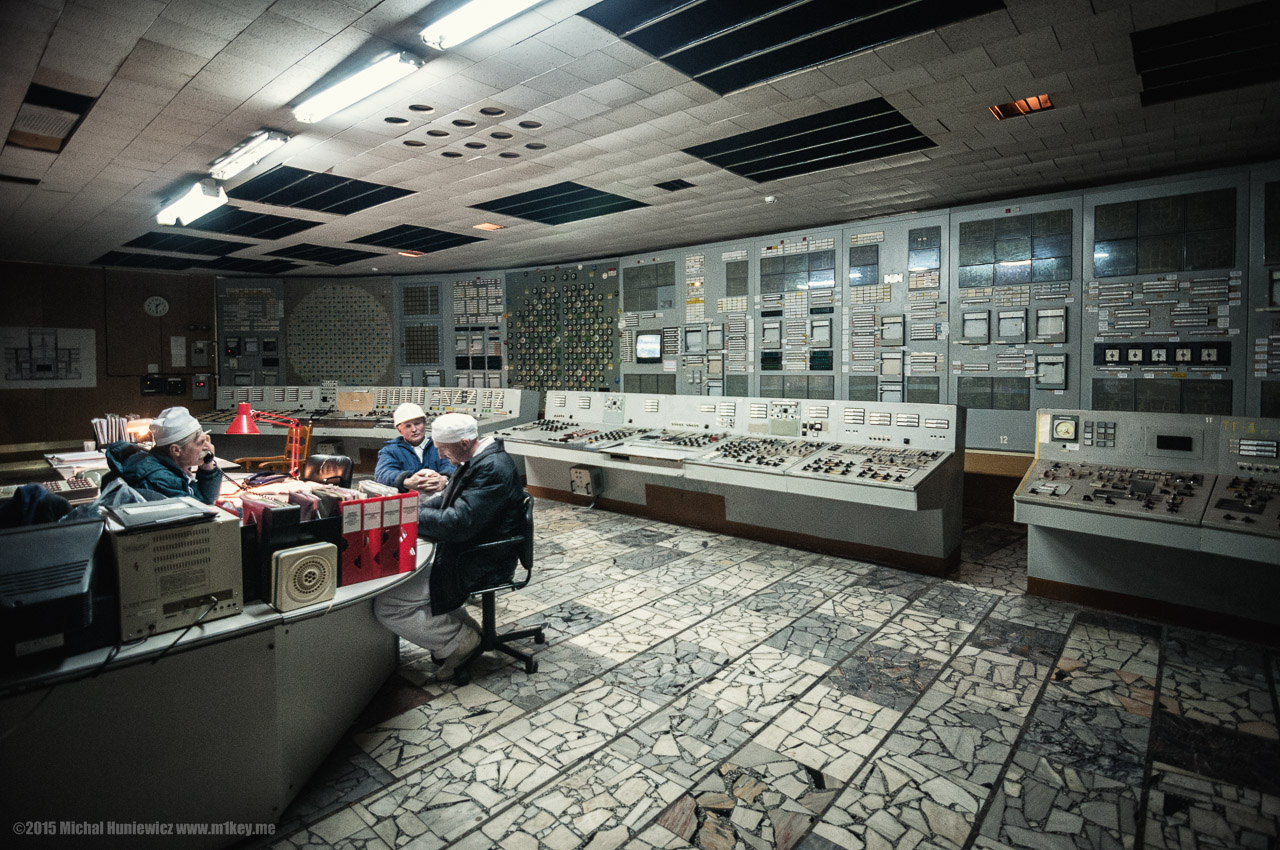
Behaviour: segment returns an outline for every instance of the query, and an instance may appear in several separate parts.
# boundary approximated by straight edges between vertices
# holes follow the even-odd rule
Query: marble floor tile
[[[716,673],[713,677],[696,688],[696,692],[743,707],[753,714],[768,717],[778,714],[829,670],[826,665],[767,646],[756,646]]]
[[[1098,850],[1102,848],[1132,848],[1135,844],[1140,786],[1093,774],[1073,764],[1065,765],[1029,752],[1017,752],[981,823],[979,841],[973,846],[988,848],[1031,848],[1035,850]]]
[[[983,588],[996,593],[1016,598],[1026,592],[1026,577],[1025,568],[1019,564],[974,563],[967,561],[962,561],[951,576],[951,580],[966,586]]]
[[[1239,676],[1264,678],[1267,665],[1266,651],[1259,647],[1219,635],[1170,626],[1165,641],[1165,662],[1186,668],[1233,674]]]
[[[732,565],[690,556],[666,563],[644,572],[638,578],[649,581],[654,587],[662,589],[666,593],[677,593],[687,586],[701,581],[727,569]]]
[[[1020,746],[1027,752],[1044,756],[1056,763],[1073,765],[1078,770],[1137,786],[1141,783],[1151,730],[1151,718],[1098,698],[1097,693],[1081,694],[1056,684],[1049,684],[1034,712],[1032,721]]]
[[[818,589],[828,596],[853,584],[873,566],[864,562],[834,558],[829,556],[821,556],[812,563],[786,577],[789,582],[807,585]]]
[[[640,697],[631,692],[597,680],[586,684],[538,710],[517,718],[496,732],[541,760],[562,769],[598,751],[632,726],[654,713],[661,704]]]
[[[641,722],[624,737],[611,745],[612,749],[627,756],[655,773],[691,783],[725,760],[768,722],[768,718],[757,715],[727,700],[713,698],[696,690],[682,696]]]
[[[664,827],[654,824],[626,845],[627,850],[681,850],[694,847],[683,839],[675,835]]]
[[[682,784],[647,770],[626,756],[611,750],[604,750],[559,777],[556,782],[531,794],[480,828],[480,832],[492,847],[514,850],[571,850],[588,847],[603,850],[620,847],[627,843],[657,814],[684,791]]]
[[[577,597],[574,603],[616,615],[630,611],[669,593],[670,589],[654,581],[647,572],[639,576],[630,578]]]
[[[765,641],[764,645],[808,658],[830,666],[837,664],[852,652],[871,632],[871,627],[859,623],[855,620],[823,613],[823,608],[803,616],[784,626]]]
[[[342,850],[391,850],[397,845],[386,840],[383,835],[391,834],[394,839],[394,832],[385,827],[380,830],[376,827],[377,821],[364,807],[357,804],[342,810],[308,829],[299,831],[271,845],[274,850],[302,850],[338,848]]]
[[[933,682],[941,668],[937,663],[911,652],[866,644],[858,649],[847,659],[831,672],[828,680],[832,686],[864,700],[902,712],[907,710]]]
[[[792,850],[843,786],[836,778],[809,768],[757,744],[749,743],[666,809],[657,820],[657,824],[695,847],[719,850]]]
[[[918,597],[912,607],[918,609],[932,611],[949,618],[969,623],[979,623],[996,601],[996,595],[988,592],[967,587],[949,581],[934,585]]]
[[[871,588],[887,592],[906,599],[913,599],[940,581],[938,579],[881,566],[875,566],[856,581],[857,586]]]
[[[1066,641],[1066,633],[1037,627],[999,618],[993,614],[980,623],[970,641],[970,645],[1001,654],[1029,659],[1038,665],[1049,666],[1055,663]]]
[[[397,780],[394,776],[371,758],[353,741],[348,739],[340,743],[329,756],[286,810],[277,825],[276,835],[288,835],[310,824],[318,822],[370,795],[388,787]],[[273,842],[260,842],[261,846],[268,846]]]
[[[658,615],[649,607],[616,617],[589,630],[569,638],[568,642],[616,662],[623,662],[688,628],[695,621],[680,621]]]
[[[616,664],[614,660],[567,642],[539,648],[537,654],[539,669],[535,674],[526,674],[522,664],[509,663],[502,667],[482,675],[473,671],[474,683],[525,710],[532,711],[586,682],[596,678],[603,672]]]
[[[631,547],[647,547],[670,539],[674,536],[674,530],[669,528],[640,527],[623,531],[618,534],[609,535],[610,542]]]
[[[1165,663],[1160,695],[1166,708],[1185,717],[1271,739],[1279,738],[1275,708],[1265,676],[1260,672],[1250,676],[1243,667],[1235,667],[1235,674],[1213,670],[1195,669],[1178,664]]]
[[[914,604],[896,615],[870,638],[876,645],[897,650],[905,650],[930,659],[939,664],[944,664],[959,650],[975,627],[974,623],[957,620],[953,618]]]
[[[1135,630],[1123,629],[1084,620],[1082,613],[1070,632],[1062,654],[1074,658],[1087,658],[1094,664],[1120,669],[1154,678],[1157,672],[1160,644],[1158,635],[1144,634]]]
[[[770,585],[744,598],[738,605],[748,610],[768,614],[793,618],[800,616],[814,609],[828,594],[816,588],[784,579]]]
[[[391,789],[364,802],[363,807],[381,824],[391,825],[390,846],[442,847],[489,820],[516,800],[554,779],[557,774],[555,768],[535,758],[506,739],[490,734],[443,760],[410,775]]]
[[[555,644],[575,635],[585,632],[613,618],[616,614],[612,612],[595,608],[578,600],[564,602],[545,608],[511,623],[503,623],[503,629],[521,629],[541,625],[545,626],[547,644]]]
[[[1058,662],[1053,671],[1051,691],[1047,698],[1051,699],[1059,690],[1070,692],[1072,696],[1081,700],[1102,703],[1145,718],[1151,718],[1156,695],[1156,680],[1152,677],[1091,663],[1064,655]],[[1172,704],[1162,693],[1162,703],[1172,709]]]
[[[614,556],[612,560],[615,566],[633,573],[646,570],[687,556],[686,554],[672,548],[655,545],[651,545],[640,548],[633,549]]]
[[[1039,694],[1050,668],[1027,659],[983,649],[972,654],[958,655],[940,674],[930,689],[1005,711],[1031,706]]]
[[[733,594],[738,598],[742,598],[758,591],[780,580],[783,574],[781,570],[746,561],[732,566],[700,581],[698,585],[711,585],[719,589]],[[689,591],[685,590],[682,595]]]
[[[1161,710],[1157,712],[1150,747],[1152,759],[1191,773],[1280,797],[1280,742]]]
[[[792,620],[788,617],[749,610],[738,603],[715,613],[690,627],[681,634],[682,638],[699,644],[709,650],[735,657],[766,640]]]
[[[732,656],[706,648],[683,637],[679,636],[663,642],[604,673],[601,678],[609,684],[628,689],[640,696],[663,705],[679,694],[692,689],[702,681],[715,674],[732,660]]]
[[[693,553],[735,540],[731,537],[713,532],[690,528],[681,528],[677,533],[657,542],[660,545],[666,546],[687,553]]]
[[[1009,594],[998,599],[991,612],[990,617],[1016,624],[1032,626],[1041,629],[1065,635],[1069,632],[1080,607],[1071,603],[1016,594]],[[1020,570],[1025,574],[1025,563]]]
[[[866,701],[820,681],[810,690],[798,698],[755,737],[755,742],[797,762],[846,782],[853,777],[868,756],[884,739],[902,716],[900,712]]]
[[[474,684],[462,688],[450,689],[434,697],[427,703],[362,731],[353,739],[365,752],[392,775],[401,777],[442,757],[450,751],[460,749],[489,731],[523,715],[524,710]]]
[[[1191,848],[1270,848],[1280,846],[1280,797],[1200,776],[1157,761],[1152,766],[1152,781],[1148,795],[1143,843],[1150,850],[1180,850]]]

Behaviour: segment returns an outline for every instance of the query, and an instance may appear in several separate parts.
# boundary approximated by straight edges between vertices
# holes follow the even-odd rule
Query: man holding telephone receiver
[[[152,491],[167,497],[191,496],[207,504],[215,504],[221,488],[222,474],[216,463],[211,439],[185,407],[169,407],[152,420],[150,430],[155,446],[148,452],[127,441],[113,443],[104,450],[110,470],[135,489]]]

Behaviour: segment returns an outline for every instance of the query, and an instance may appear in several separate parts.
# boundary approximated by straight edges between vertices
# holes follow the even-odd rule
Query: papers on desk
[[[82,451],[80,452],[68,452],[44,455],[46,459],[53,467],[68,466],[91,466],[100,463],[105,467],[105,454],[100,451]]]

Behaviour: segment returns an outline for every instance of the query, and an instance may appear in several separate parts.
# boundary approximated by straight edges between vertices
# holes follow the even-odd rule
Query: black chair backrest
[[[353,463],[350,457],[342,455],[313,454],[309,456],[305,462],[300,476],[300,480],[320,482],[335,485],[346,488],[350,486],[353,473]]]
[[[531,576],[533,564],[534,532],[533,499],[529,494],[525,492],[524,501],[526,524],[525,535],[520,547],[518,555],[520,562]]]

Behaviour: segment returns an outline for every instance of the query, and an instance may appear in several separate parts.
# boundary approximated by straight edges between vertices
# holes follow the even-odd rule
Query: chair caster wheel
[[[543,633],[539,633],[534,636],[534,640],[535,644],[546,644],[546,638]]]
[[[536,660],[531,660],[526,665],[526,674],[533,674],[537,672],[538,668],[538,664]]]

